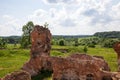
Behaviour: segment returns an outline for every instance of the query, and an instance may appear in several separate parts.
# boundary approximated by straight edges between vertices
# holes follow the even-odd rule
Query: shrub
[[[114,39],[109,39],[105,40],[102,44],[102,46],[108,48],[112,48],[115,43],[119,41],[120,40]]]
[[[65,44],[65,40],[64,39],[60,39],[59,42],[59,43],[60,46],[64,46]]]
[[[95,47],[95,45],[93,44],[89,44],[88,47],[96,48]]]
[[[88,50],[87,47],[87,45],[86,47],[85,45],[83,50],[86,54]]]

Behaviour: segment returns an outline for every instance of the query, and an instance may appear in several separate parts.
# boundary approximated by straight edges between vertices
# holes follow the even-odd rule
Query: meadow
[[[20,69],[23,65],[23,64],[29,60],[30,49],[20,49],[18,44],[15,48],[14,45],[8,45],[7,49],[0,49],[0,77],[2,77],[6,75],[7,74]],[[94,48],[88,48],[88,49],[87,53],[84,54],[92,55],[103,56],[105,60],[106,60],[109,65],[111,69],[111,71],[117,71],[117,57],[115,51],[111,48],[105,48],[101,47],[98,45]],[[51,56],[58,56],[65,57],[75,53],[84,53],[83,48],[84,50],[84,46],[64,46],[52,45]],[[57,49],[61,49],[64,50],[64,49],[68,51],[61,51]],[[47,80],[50,79],[49,77]]]

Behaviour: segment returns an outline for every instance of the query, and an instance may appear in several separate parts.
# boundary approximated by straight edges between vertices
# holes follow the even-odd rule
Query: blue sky
[[[120,31],[120,0],[0,0],[0,36],[23,35],[22,34],[22,26],[28,22],[29,21],[33,21],[35,25],[36,24],[42,25],[46,22],[50,25],[48,26],[51,31],[52,34],[57,35],[78,35],[94,34],[95,32],[110,31]]]

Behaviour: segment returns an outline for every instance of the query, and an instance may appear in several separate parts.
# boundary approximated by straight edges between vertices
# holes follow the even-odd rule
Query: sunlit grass
[[[16,70],[19,70],[26,61],[28,60],[29,56],[29,50],[21,50],[23,49],[15,50],[11,50],[7,49],[9,50],[5,49],[7,50],[0,50],[0,77],[4,77],[3,76]]]

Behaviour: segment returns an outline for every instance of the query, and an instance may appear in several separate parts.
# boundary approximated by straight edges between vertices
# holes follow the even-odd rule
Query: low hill
[[[1,36],[0,38],[1,38],[8,41],[8,43],[14,44],[15,43],[19,43],[21,39],[21,36],[10,36],[4,37],[6,36]]]
[[[96,32],[93,36],[99,37],[102,38],[120,38],[120,31],[110,31],[108,32]]]

